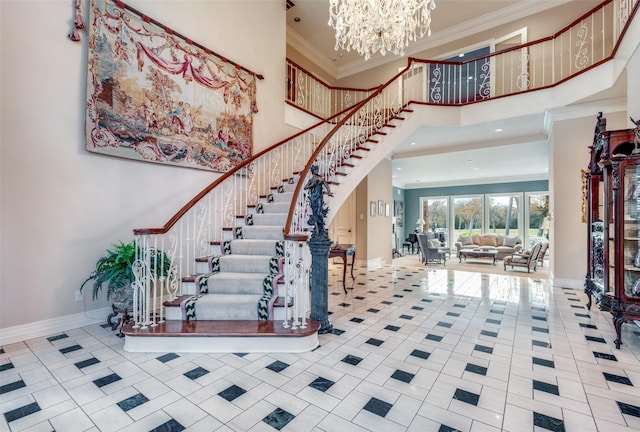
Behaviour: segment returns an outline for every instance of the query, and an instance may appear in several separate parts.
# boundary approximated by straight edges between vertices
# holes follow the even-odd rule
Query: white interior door
[[[344,244],[355,244],[356,237],[355,234],[355,220],[356,216],[355,207],[355,191],[347,199],[340,208],[334,217],[329,227],[329,231],[331,238],[335,243]]]

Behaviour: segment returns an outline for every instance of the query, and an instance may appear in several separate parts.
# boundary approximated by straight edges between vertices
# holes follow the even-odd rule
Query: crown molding
[[[289,26],[286,26],[286,43],[309,58],[318,66],[333,77],[338,76],[338,70],[337,66],[326,58],[319,50],[314,47],[305,39]]]
[[[555,122],[560,121],[588,117],[595,117],[599,112],[610,113],[626,111],[627,107],[627,97],[617,97],[585,103],[555,108],[547,109],[544,115],[544,123],[543,127],[546,134],[549,135]]]

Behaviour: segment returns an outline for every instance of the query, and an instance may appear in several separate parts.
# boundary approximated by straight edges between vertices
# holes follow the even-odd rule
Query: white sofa
[[[497,259],[501,260],[506,256],[519,252],[523,249],[522,241],[520,237],[516,236],[506,236],[498,234],[476,234],[469,236],[460,236],[455,244],[456,248],[456,255],[458,256],[461,249],[487,248],[497,250],[498,254]]]

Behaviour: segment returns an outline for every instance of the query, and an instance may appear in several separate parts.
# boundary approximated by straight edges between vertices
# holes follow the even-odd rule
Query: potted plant
[[[136,259],[136,242],[134,240],[126,244],[122,242],[113,245],[106,251],[106,255],[102,257],[97,261],[95,270],[89,276],[81,285],[80,289],[81,293],[87,282],[93,280],[92,291],[92,296],[95,301],[106,282],[107,300],[112,300],[114,307],[123,310],[131,309],[132,305],[133,290],[131,284],[134,280],[134,275],[131,267]],[[166,276],[170,273],[171,262],[163,251],[157,260],[151,260],[151,271],[155,271],[155,276]]]

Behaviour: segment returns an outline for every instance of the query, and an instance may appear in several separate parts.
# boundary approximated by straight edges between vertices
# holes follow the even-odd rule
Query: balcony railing
[[[437,61],[409,58],[408,63],[421,64],[411,68],[398,84],[402,97],[402,103],[415,102],[437,105],[461,105],[553,87],[612,58],[629,21],[637,6],[638,0],[608,0],[588,12],[555,34],[532,42],[459,62],[447,61]],[[289,60],[287,66],[288,87],[286,102],[321,118],[326,118],[369,96],[374,89],[350,89],[330,86]]]

